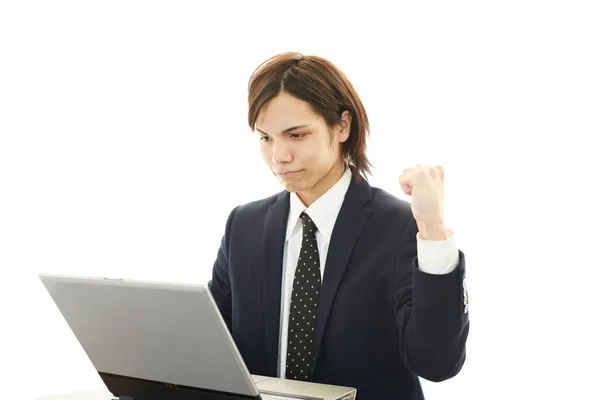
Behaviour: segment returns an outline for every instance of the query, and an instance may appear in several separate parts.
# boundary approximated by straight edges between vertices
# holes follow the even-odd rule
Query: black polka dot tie
[[[302,242],[298,262],[295,273],[291,297],[289,320],[286,371],[286,378],[296,380],[311,381],[315,358],[314,350],[316,333],[315,329],[321,282],[320,264],[316,238],[317,227],[307,214],[301,213],[303,227]]]

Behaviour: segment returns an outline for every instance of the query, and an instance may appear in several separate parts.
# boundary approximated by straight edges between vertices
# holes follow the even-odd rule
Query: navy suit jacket
[[[417,228],[409,203],[369,184],[366,180],[357,180],[355,172],[336,221],[329,246],[317,315],[314,382],[355,387],[358,400],[424,399],[418,376],[437,383],[457,375],[464,364],[469,324],[463,281],[465,273],[465,256],[459,249],[459,263],[453,272],[443,275],[432,275],[419,270],[417,256]],[[289,207],[289,193],[285,191],[268,198],[236,207],[229,215],[209,287],[250,372],[257,375],[277,376],[284,243]]]

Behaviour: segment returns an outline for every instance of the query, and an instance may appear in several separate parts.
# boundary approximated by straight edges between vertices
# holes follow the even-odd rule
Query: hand
[[[414,167],[406,168],[403,173],[399,178],[399,182],[402,189],[406,194],[411,196],[411,208],[422,238],[434,240],[442,240],[446,238],[447,230],[444,223],[443,196],[444,196],[444,169],[440,166],[422,166],[418,165]]]

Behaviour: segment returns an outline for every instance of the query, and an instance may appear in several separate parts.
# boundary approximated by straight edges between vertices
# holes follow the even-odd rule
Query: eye
[[[261,136],[260,139],[261,141],[266,142],[270,139],[269,138],[268,136]]]
[[[294,133],[289,136],[293,138],[294,139],[300,139],[307,135],[304,133]]]

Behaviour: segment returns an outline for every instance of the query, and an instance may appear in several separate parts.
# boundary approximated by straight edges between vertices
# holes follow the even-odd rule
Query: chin
[[[283,185],[286,191],[293,193],[297,192],[302,191],[303,188],[299,185],[295,183],[288,183],[282,182]]]
[[[287,181],[280,181],[284,187],[288,192],[296,193],[297,192],[301,192],[307,189],[308,188],[306,184],[301,182],[293,181],[285,182]]]

